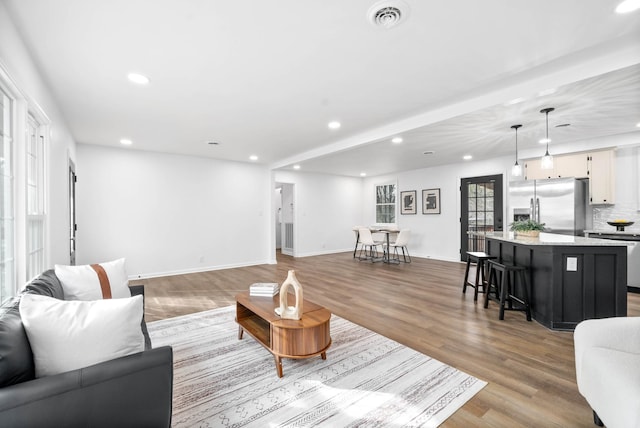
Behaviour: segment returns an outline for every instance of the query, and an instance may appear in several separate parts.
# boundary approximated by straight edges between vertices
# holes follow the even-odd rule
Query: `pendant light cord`
[[[518,160],[518,140],[517,142],[518,129],[523,125],[520,124],[516,125],[512,125],[510,128],[515,129],[516,135],[516,140],[515,163],[512,168],[512,174],[514,177],[517,176],[521,176],[522,174],[522,167],[519,165]]]
[[[516,164],[518,164],[518,128],[520,127],[516,127],[515,129],[516,139],[515,137],[516,147]]]
[[[541,113],[545,113],[546,117],[546,151],[545,156],[549,156],[549,152],[548,149],[549,145],[548,128],[548,114],[556,109],[554,108],[545,108],[540,111]]]
[[[515,153],[516,157],[515,161],[515,165],[518,165],[518,128],[522,127],[521,123],[516,125],[512,125],[511,128],[514,129],[515,129],[516,135],[516,149]]]
[[[549,153],[548,149],[549,145],[548,130],[548,116],[549,112],[547,109],[546,114],[546,154],[548,157]]]

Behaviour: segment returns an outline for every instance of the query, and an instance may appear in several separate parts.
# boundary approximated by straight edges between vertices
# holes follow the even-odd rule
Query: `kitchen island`
[[[573,330],[580,320],[627,315],[627,243],[620,241],[598,239],[556,234],[542,233],[536,238],[514,236],[514,232],[496,232],[484,234],[486,242],[485,251],[503,263],[528,267],[527,279],[530,292],[530,300],[533,319],[550,329],[559,330]]]
[[[628,245],[627,268],[627,284],[629,292],[640,293],[640,231],[631,229],[626,231],[602,230],[584,230],[585,237],[593,238],[614,240],[625,241]]]

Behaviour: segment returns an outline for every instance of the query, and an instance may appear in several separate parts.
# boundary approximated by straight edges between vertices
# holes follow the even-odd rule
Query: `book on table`
[[[279,285],[276,283],[255,283],[250,286],[250,296],[266,296],[270,297],[274,296],[279,293]]]

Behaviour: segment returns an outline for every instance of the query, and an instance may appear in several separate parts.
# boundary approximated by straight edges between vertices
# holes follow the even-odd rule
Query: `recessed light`
[[[302,167],[299,165],[295,165],[294,164],[293,169],[298,170]]]
[[[132,140],[128,139],[121,139],[120,142],[123,145],[129,146],[132,145]]]
[[[514,105],[522,102],[526,100],[525,99],[524,97],[519,97],[514,99],[513,99],[505,103],[505,105],[510,106],[510,105]]]
[[[640,8],[640,0],[625,0],[618,5],[615,10],[617,13],[622,14],[632,12]]]
[[[539,141],[540,144],[546,144],[551,142],[551,139],[547,138],[541,138]]]
[[[365,177],[367,174],[365,172],[361,172],[360,175],[361,177]]]
[[[336,121],[333,121],[328,123],[328,127],[331,129],[339,129],[341,126],[340,122]]]
[[[145,85],[149,83],[149,78],[141,74],[135,73],[129,73],[127,77],[131,82],[142,85]]]
[[[252,161],[256,161],[258,160],[258,156],[256,155],[252,155],[248,158]]]
[[[636,127],[639,127],[640,129],[640,123],[639,121],[636,125]]]
[[[543,90],[538,93],[539,96],[545,96],[553,94],[558,90],[555,88],[548,88],[550,89]]]
[[[400,137],[395,137],[390,141],[395,144],[399,144],[403,142],[403,139]]]
[[[472,155],[464,155],[463,158],[465,160],[470,160],[472,159]]]

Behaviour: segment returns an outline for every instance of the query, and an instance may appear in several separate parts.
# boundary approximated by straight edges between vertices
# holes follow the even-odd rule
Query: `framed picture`
[[[401,215],[413,214],[417,214],[417,191],[404,191],[400,192],[401,208]]]
[[[436,189],[430,189],[422,190],[422,214],[440,214],[440,189],[438,188]]]

